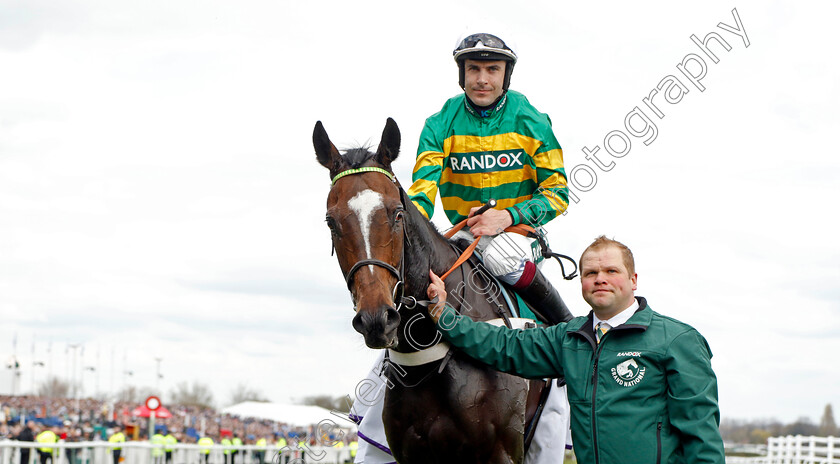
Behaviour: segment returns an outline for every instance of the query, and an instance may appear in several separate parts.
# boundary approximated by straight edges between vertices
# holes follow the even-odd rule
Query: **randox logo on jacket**
[[[451,170],[455,173],[472,173],[498,171],[515,170],[523,168],[523,158],[524,150],[513,151],[507,150],[505,151],[495,151],[479,153],[450,153],[448,158]]]
[[[631,387],[636,385],[642,381],[645,373],[645,367],[640,367],[634,358],[631,358],[619,364],[615,367],[611,369],[612,376],[617,383],[625,387]]]

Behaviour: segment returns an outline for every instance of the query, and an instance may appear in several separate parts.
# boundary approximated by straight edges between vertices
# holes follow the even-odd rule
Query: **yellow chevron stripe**
[[[532,157],[536,166],[542,168],[551,168],[554,166],[563,166],[563,158],[562,149],[555,149],[540,153],[537,154]]]
[[[416,172],[421,169],[425,167],[432,166],[441,166],[443,162],[444,157],[443,153],[432,151],[421,152],[417,157],[414,172]]]
[[[544,188],[554,188],[563,187],[563,188],[567,187],[567,183],[566,178],[558,173],[554,173],[543,181],[540,186]]]
[[[409,196],[413,196],[419,193],[424,193],[433,203],[438,186],[434,182],[423,179],[419,179],[414,182],[408,190],[407,193]]]
[[[443,149],[445,153],[470,153],[486,151],[503,150],[513,147],[522,147],[528,155],[533,155],[542,144],[539,140],[513,132],[483,137],[477,136],[453,135],[445,140]]]
[[[442,197],[442,204],[446,210],[456,210],[460,215],[467,216],[469,213],[471,208],[483,206],[483,203],[479,201],[465,201],[457,197]],[[504,209],[512,206],[520,202],[526,201],[531,198],[531,194],[513,199],[503,199],[499,200],[495,209]]]

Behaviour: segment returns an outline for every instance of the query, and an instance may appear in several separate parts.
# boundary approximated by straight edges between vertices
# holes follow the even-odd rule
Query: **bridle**
[[[437,303],[437,298],[430,300],[419,300],[412,296],[405,297],[404,293],[405,285],[405,274],[404,263],[406,244],[410,244],[403,221],[402,225],[404,242],[399,265],[399,270],[393,265],[377,259],[364,259],[355,263],[345,275],[347,287],[351,292],[352,279],[355,273],[364,266],[369,265],[377,266],[387,270],[398,279],[392,291],[392,298],[398,312],[401,307],[408,309],[414,309],[418,304],[425,307],[431,304]],[[565,255],[552,252],[548,247],[544,238],[531,227],[523,224],[519,224],[507,228],[505,232],[514,232],[530,238],[536,239],[540,245],[542,253],[545,258],[555,258],[560,265],[564,280],[571,280],[576,276],[577,265],[573,259]],[[376,172],[386,175],[396,186],[400,193],[400,200],[404,210],[406,206],[404,193],[394,174],[385,169],[377,167],[362,167],[342,171],[333,177],[332,186],[341,178],[345,176],[370,172]],[[469,259],[478,243],[477,237],[460,255],[450,269],[441,275],[441,279],[445,279],[452,272]],[[467,220],[464,219],[443,235],[449,239],[459,230],[466,225]],[[568,260],[574,265],[574,270],[570,273],[566,273],[561,258]],[[491,200],[474,214],[480,214],[496,205],[495,200]],[[333,253],[335,248],[333,237]]]
[[[385,269],[398,279],[392,291],[392,297],[398,312],[403,306],[407,309],[414,309],[418,303],[426,307],[430,301],[418,300],[412,296],[404,296],[405,284],[405,271],[404,267],[405,259],[405,246],[408,241],[408,237],[405,228],[405,222],[401,221],[402,232],[404,240],[398,269],[393,265],[378,259],[362,259],[354,264],[345,275],[345,279],[348,289],[352,291],[351,287],[354,274],[360,269],[365,266],[372,265]],[[393,173],[385,169],[377,167],[360,167],[362,168],[349,169],[338,173],[332,180],[332,187],[340,178],[350,175],[372,172],[377,172],[386,175],[396,186],[400,191],[400,202],[405,206],[402,190]],[[335,250],[334,237],[333,239],[333,251]]]

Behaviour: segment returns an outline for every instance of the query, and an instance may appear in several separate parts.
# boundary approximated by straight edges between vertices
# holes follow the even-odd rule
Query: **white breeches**
[[[512,285],[516,283],[524,271],[526,262],[530,261],[541,265],[542,258],[537,240],[519,234],[504,232],[494,236],[482,236],[477,249],[481,253],[486,269],[494,276],[506,284]],[[464,238],[470,241],[474,240],[474,236],[465,228],[455,234],[455,238]]]

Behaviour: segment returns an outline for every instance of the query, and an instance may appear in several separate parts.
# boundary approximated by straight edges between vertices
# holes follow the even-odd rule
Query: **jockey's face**
[[[467,59],[465,61],[465,92],[472,102],[479,106],[487,106],[491,104],[502,95],[506,62],[502,60],[492,61],[482,61]]]

